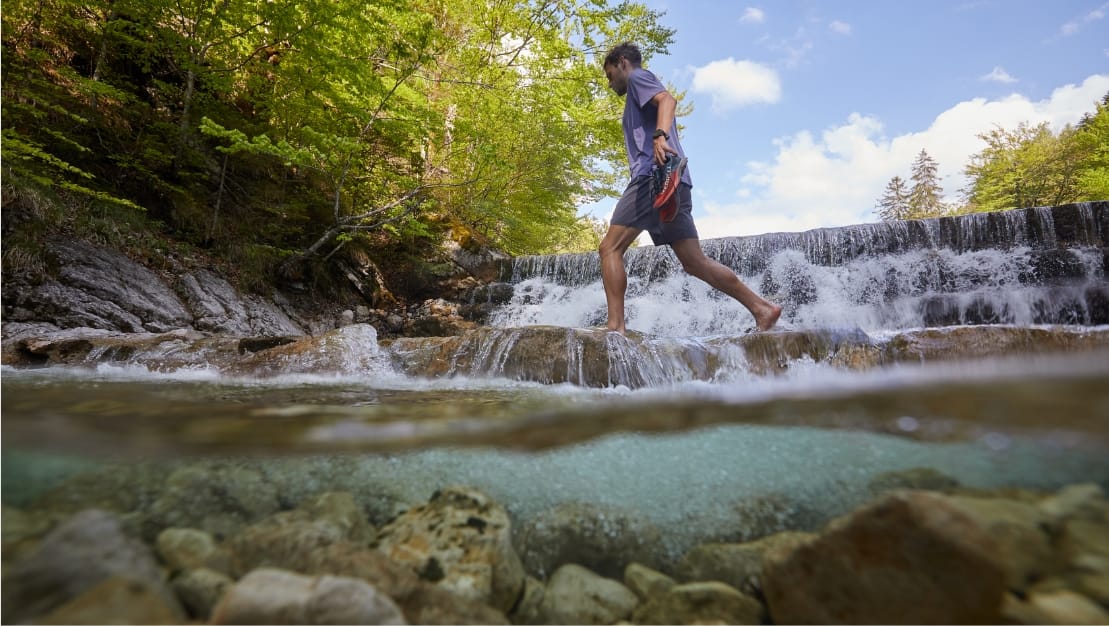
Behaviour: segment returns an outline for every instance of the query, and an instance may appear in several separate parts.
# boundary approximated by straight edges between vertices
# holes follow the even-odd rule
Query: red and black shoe
[[[653,206],[660,211],[660,217],[663,222],[671,222],[677,215],[677,197],[675,193],[680,183],[682,174],[687,162],[686,158],[668,154],[667,160],[662,167],[657,166],[652,170],[653,180],[653,190],[655,194]]]

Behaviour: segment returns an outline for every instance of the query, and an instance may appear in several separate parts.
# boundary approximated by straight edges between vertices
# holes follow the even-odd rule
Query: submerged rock
[[[327,576],[309,577],[277,569],[256,569],[232,586],[212,612],[211,624],[407,624],[405,618],[393,600],[362,580],[345,577]]]
[[[373,530],[367,523],[360,509],[349,493],[326,493],[302,504],[297,510],[277,513],[244,529],[230,540],[230,551],[235,572],[242,573],[263,567],[271,567],[301,571],[307,569],[315,554],[323,547],[338,543],[366,547],[373,536]]]
[[[678,585],[649,599],[634,612],[633,621],[638,624],[711,624],[716,623],[758,625],[763,623],[763,606],[754,598],[746,595],[730,586],[718,581],[707,581]]]
[[[656,526],[641,517],[627,511],[601,505],[569,502],[539,513],[522,523],[514,534],[514,542],[524,566],[529,573],[540,578],[546,578],[563,564],[578,564],[609,578],[622,577],[626,567],[634,562],[657,568],[663,561],[662,535]]]
[[[151,592],[159,597],[166,610],[181,620],[184,614],[172,591],[164,584],[160,570],[149,548],[124,532],[118,517],[108,512],[92,509],[80,513],[59,525],[46,535],[35,551],[5,570],[3,585],[3,622],[8,623],[22,623],[59,607],[113,577],[122,578],[149,589],[138,593],[144,596]],[[124,585],[120,594],[129,595],[131,587]]]
[[[636,595],[616,580],[602,577],[581,566],[568,564],[559,568],[551,577],[541,603],[540,612],[544,623],[555,624],[610,624],[629,618],[639,601]]]
[[[696,546],[685,554],[676,566],[677,576],[686,581],[718,580],[725,583],[745,593],[754,595],[762,593],[762,577],[764,562],[768,553],[787,551],[805,544],[815,538],[816,534],[797,532],[782,532],[748,543],[729,544],[709,543]]]
[[[505,612],[514,606],[524,588],[525,572],[511,543],[511,523],[505,510],[486,495],[473,489],[454,487],[438,491],[427,504],[409,510],[381,529],[376,548],[394,561],[408,566],[422,578],[464,597],[479,601]]]
[[[130,578],[117,575],[95,585],[50,613],[35,620],[36,624],[170,624],[183,622],[183,617],[176,603],[167,602],[166,597],[148,585]]]
[[[1006,584],[1006,570],[996,557],[998,546],[990,534],[943,497],[925,492],[897,492],[832,523],[820,536],[805,544],[769,555],[763,569],[763,587],[772,620],[777,623],[999,623]]]

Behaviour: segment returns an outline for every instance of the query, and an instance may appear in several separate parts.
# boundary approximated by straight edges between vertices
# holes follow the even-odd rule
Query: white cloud
[[[829,25],[830,30],[838,34],[847,35],[851,34],[852,28],[850,24],[837,20],[833,20]]]
[[[765,19],[765,14],[763,10],[755,7],[747,7],[744,12],[739,21],[742,23],[762,23]]]
[[[712,107],[714,111],[721,112],[749,104],[777,102],[781,96],[781,87],[779,77],[773,69],[751,61],[743,60],[738,61],[730,57],[726,59],[714,61],[704,66],[693,68],[692,91],[709,94],[712,99]]]
[[[890,138],[882,135],[883,126],[878,118],[852,113],[843,125],[831,127],[818,134],[805,129],[775,141],[776,154],[772,162],[747,163],[741,187],[732,198],[709,197],[696,188],[697,225],[702,238],[804,230],[876,221],[873,206],[889,179],[898,174],[907,179],[911,164],[922,148],[938,161],[941,186],[949,200],[955,200],[967,182],[962,172],[970,156],[984,147],[977,135],[998,126],[1010,129],[1025,121],[1035,125],[1046,121],[1055,133],[1089,113],[1109,89],[1109,74],[1089,76],[1081,85],[1067,85],[1054,90],[1049,98],[1037,102],[1016,94],[995,100],[981,98],[960,102],[939,114],[927,129]]]
[[[999,66],[995,66],[991,72],[981,77],[980,80],[1004,83],[1009,84],[1018,82],[1018,80],[1012,76],[1003,68]]]
[[[1076,34],[1085,25],[1103,19],[1109,12],[1109,2],[1108,2],[1091,11],[1084,16],[1070,21],[1064,24],[1060,29],[1060,33],[1064,36],[1070,36]]]

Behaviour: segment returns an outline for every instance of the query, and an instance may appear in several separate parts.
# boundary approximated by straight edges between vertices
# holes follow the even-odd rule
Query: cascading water
[[[1095,202],[1059,207],[864,225],[790,233],[702,241],[706,254],[735,270],[748,285],[784,306],[783,327],[858,327],[871,334],[922,327],[974,324],[1063,324],[1096,325],[1109,323],[1109,291],[1105,271],[1108,202]],[[738,334],[753,325],[744,307],[685,274],[668,247],[630,249],[626,261],[629,278],[626,307],[630,327],[649,335],[694,336]],[[606,310],[596,254],[517,258],[512,268],[513,298],[492,315],[492,325],[506,327],[540,324],[582,327],[604,325]]]

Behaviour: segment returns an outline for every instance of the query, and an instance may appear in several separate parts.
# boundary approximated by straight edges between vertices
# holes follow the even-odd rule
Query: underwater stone
[[[203,567],[209,567],[226,573],[230,571],[230,558],[226,549],[217,545],[211,535],[200,530],[185,528],[169,528],[159,534],[156,541],[156,553],[172,572]]]
[[[815,538],[815,534],[798,532],[782,532],[748,543],[707,543],[696,546],[683,555],[676,568],[678,577],[685,581],[699,581],[714,580],[723,582],[747,594],[758,594],[762,592],[762,575],[764,558],[771,551],[789,550],[798,547]]]
[[[830,524],[821,536],[792,550],[770,551],[763,569],[763,587],[771,619],[776,623],[999,623],[1006,576],[1005,569],[996,559],[997,545],[986,531],[942,496],[925,492],[897,492]]]
[[[1033,581],[1045,578],[1056,572],[1061,566],[1051,545],[1051,539],[1044,530],[1050,521],[1034,504],[1001,498],[980,498],[953,495],[945,501],[976,522],[991,538],[995,546],[994,557],[1002,566],[1006,573],[1008,589],[1025,590]]]
[[[118,516],[105,511],[90,509],[77,514],[59,525],[46,535],[37,549],[5,570],[3,584],[3,619],[5,623],[23,622],[58,607],[113,576],[122,577],[150,587],[177,614],[183,615],[174,595],[162,581],[162,575],[151,551],[142,543],[124,533]]]
[[[659,595],[652,597],[635,611],[633,619],[636,624],[711,624],[715,623],[757,625],[762,624],[763,607],[758,601],[719,581],[707,581],[678,585]]]
[[[462,487],[450,487],[435,493],[427,504],[409,510],[381,529],[375,548],[395,561],[406,565],[426,579],[461,596],[486,603],[502,611],[508,611],[514,606],[524,587],[525,573],[511,542],[511,523],[506,511],[487,495],[474,489]]]
[[[277,511],[280,507],[275,487],[257,470],[250,467],[218,462],[187,466],[174,471],[166,481],[164,491],[153,504],[147,518],[147,526],[158,531],[170,527],[187,527],[206,531],[218,539],[233,535],[246,525],[259,520]]]
[[[177,575],[171,582],[171,586],[179,599],[192,617],[202,620],[207,621],[213,609],[229,588],[236,582],[225,573],[202,567],[201,568],[185,570]]]
[[[624,583],[641,601],[645,601],[654,596],[663,594],[676,585],[676,581],[662,573],[638,563],[631,563],[626,568],[624,574]]]
[[[599,576],[595,573],[579,565],[567,564],[559,568],[552,576],[547,585],[540,612],[546,624],[611,624],[628,618],[638,604],[638,599],[633,592],[617,581]]]
[[[664,563],[661,533],[655,525],[631,512],[598,504],[567,502],[537,514],[519,526],[513,539],[525,567],[530,574],[544,578],[564,564],[574,563],[611,578],[621,578],[629,563],[638,562],[654,568]]]
[[[309,577],[277,569],[259,569],[251,572],[232,587],[213,610],[211,624],[407,624],[398,607],[391,599],[364,581],[352,578],[331,576]]]
[[[1076,592],[1064,589],[1048,592],[1030,594],[1023,600],[1012,594],[1008,594],[1003,609],[1003,616],[1008,624],[1109,624],[1109,612],[1090,599]]]
[[[183,622],[183,614],[175,602],[168,603],[165,597],[151,586],[123,576],[113,576],[94,586],[48,614],[34,620],[36,624],[172,624]]]
[[[361,511],[348,493],[326,493],[304,503],[296,510],[277,513],[248,527],[231,539],[229,543],[235,572],[243,573],[262,567],[273,567],[300,571],[307,568],[315,552],[324,547],[338,543],[367,547],[373,536],[373,530],[366,522]]]

